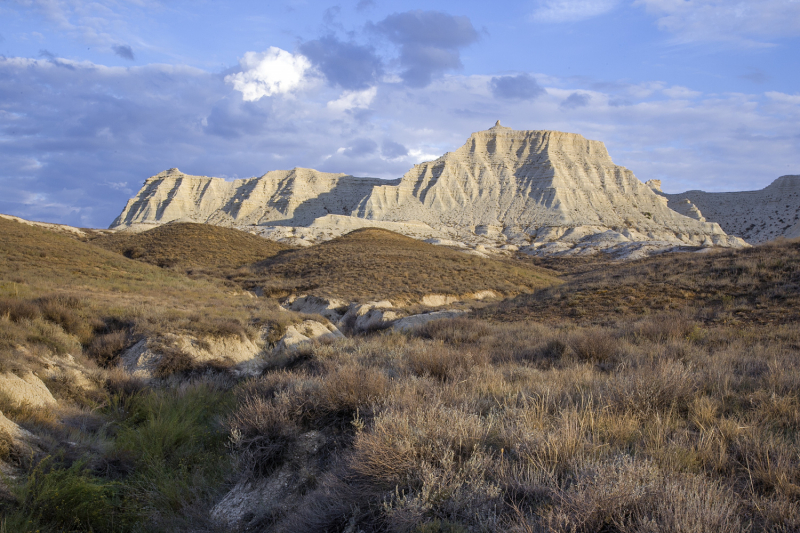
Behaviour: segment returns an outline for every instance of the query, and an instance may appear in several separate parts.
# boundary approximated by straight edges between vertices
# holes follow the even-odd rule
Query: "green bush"
[[[7,515],[5,527],[10,531],[37,531],[41,530],[68,531],[90,531],[97,532],[124,530],[125,521],[120,512],[120,484],[106,481],[91,474],[83,461],[76,462],[67,468],[52,457],[48,457],[39,463],[29,475],[27,481],[16,489],[19,504],[17,509]]]

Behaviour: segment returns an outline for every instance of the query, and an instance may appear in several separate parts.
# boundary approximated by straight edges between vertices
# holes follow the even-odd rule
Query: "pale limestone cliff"
[[[718,223],[726,233],[740,237],[752,244],[768,241],[781,236],[791,238],[800,236],[800,175],[787,175],[779,178],[762,190],[753,191],[712,193],[695,190],[677,194],[663,194],[668,200],[669,207],[678,210],[689,203],[701,212],[706,219]]]
[[[349,215],[358,203],[374,187],[387,181],[373,178],[357,178],[343,174],[324,173],[309,169],[297,168],[287,171],[272,171],[260,177],[230,181],[214,178],[187,175],[173,168],[148,179],[137,195],[129,200],[124,210],[112,224],[111,228],[152,226],[174,221],[197,222],[226,226],[266,225],[308,226],[317,218],[330,214]]]
[[[464,146],[431,162],[416,165],[399,180],[389,181],[299,169],[270,172],[260,177],[230,182],[215,178],[187,176],[173,168],[149,179],[111,226],[137,230],[172,221],[191,221],[238,227],[271,237],[309,245],[366,225],[382,226],[417,238],[464,242],[500,250],[502,246],[519,248],[528,253],[586,253],[613,248],[625,251],[630,243],[657,242],[660,250],[672,246],[744,246],[742,239],[728,237],[718,224],[705,222],[700,214],[690,210],[679,213],[669,208],[655,181],[644,184],[628,170],[613,163],[603,143],[574,134],[551,131],[518,131],[498,125],[472,135]],[[540,246],[556,242],[561,248]]]
[[[516,131],[498,124],[490,130],[474,133],[464,146],[433,161],[417,165],[402,178],[399,184],[375,187],[369,196],[359,203],[356,215],[367,219],[393,221],[416,219],[438,229],[468,229],[477,234],[501,233],[515,227],[529,234],[543,227],[572,228],[582,226],[612,228],[620,232],[631,227],[646,239],[689,244],[703,244],[710,238],[718,245],[734,244],[717,225],[691,219],[668,208],[666,200],[634,176],[632,172],[613,163],[603,143],[586,139],[580,135],[551,131]]]

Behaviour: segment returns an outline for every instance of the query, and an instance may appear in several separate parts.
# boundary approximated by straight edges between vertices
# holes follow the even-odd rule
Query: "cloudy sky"
[[[718,191],[760,189],[783,174],[800,174],[800,0],[626,0],[416,1],[356,0],[336,3],[312,1],[102,0],[0,0],[0,212],[32,219],[92,227],[107,227],[147,177],[174,166],[187,173],[236,179],[299,166],[363,176],[397,178],[414,164],[460,147],[472,132],[489,128],[498,119],[514,129],[551,129],[572,132],[605,142],[615,163],[628,167],[642,180],[661,179],[667,192],[695,189]]]

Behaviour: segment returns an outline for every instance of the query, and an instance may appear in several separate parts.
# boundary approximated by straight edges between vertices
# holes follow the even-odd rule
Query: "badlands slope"
[[[743,240],[728,236],[718,225],[682,215],[669,208],[665,198],[637,179],[630,171],[613,163],[603,143],[574,134],[550,131],[518,131],[498,125],[472,135],[464,146],[431,162],[416,165],[399,180],[390,181],[324,173],[306,169],[270,172],[261,177],[229,182],[216,178],[188,176],[173,168],[147,180],[141,191],[130,201],[111,227],[136,231],[172,221],[199,222],[242,228],[271,238],[305,244],[326,240],[361,227],[380,227],[432,242],[520,248],[528,253],[588,254],[603,250],[634,257],[638,250],[653,251],[679,246],[744,246]]]
[[[779,178],[764,189],[755,191],[711,193],[697,190],[693,190],[677,194],[664,194],[670,208],[696,218],[700,217],[717,222],[727,234],[740,236],[751,244],[765,242],[781,236],[788,238],[800,237],[800,175],[787,175]]]

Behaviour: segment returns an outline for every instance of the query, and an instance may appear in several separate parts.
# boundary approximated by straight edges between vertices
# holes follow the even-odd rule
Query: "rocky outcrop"
[[[740,237],[752,245],[780,237],[793,238],[800,236],[800,175],[787,175],[779,178],[762,190],[753,191],[716,193],[693,190],[677,194],[662,193],[668,200],[668,207],[680,212],[688,206],[694,207],[708,220],[718,223],[725,232],[731,235]]]
[[[330,214],[349,215],[363,197],[374,187],[387,181],[371,178],[357,178],[343,174],[324,173],[309,169],[297,168],[286,171],[271,171],[261,177],[229,181],[219,178],[186,175],[174,168],[149,178],[136,196],[129,200],[124,210],[110,228],[144,229],[173,221],[206,223],[224,226],[279,225],[288,226],[308,226],[317,218]]]
[[[8,372],[0,373],[0,389],[7,399],[17,406],[42,407],[48,407],[55,406],[57,402],[45,384],[36,375],[29,371],[25,371],[18,375]]]
[[[718,245],[726,246],[738,244],[726,236],[719,226],[687,218],[668,208],[663,198],[635,177],[632,172],[613,163],[603,143],[586,139],[580,135],[551,131],[516,131],[498,124],[490,130],[474,133],[464,146],[433,161],[417,165],[402,178],[399,184],[378,186],[358,205],[357,216],[376,220],[420,220],[437,229],[456,229],[456,234],[468,229],[474,234],[496,238],[515,231],[529,234],[560,228],[595,227],[600,234],[610,229],[620,232],[633,228],[642,239],[701,245],[710,237]]]
[[[141,379],[150,379],[159,374],[159,367],[163,360],[165,353],[178,353],[185,354],[195,364],[199,365],[213,363],[218,363],[228,365],[240,364],[254,359],[262,353],[263,348],[249,339],[238,336],[197,338],[193,336],[184,334],[165,334],[158,338],[146,338],[139,341],[122,353],[120,359],[120,365],[128,374]]]
[[[660,242],[667,246],[744,246],[743,240],[727,236],[718,224],[706,222],[690,209],[680,213],[669,208],[657,182],[642,183],[627,169],[614,164],[602,142],[584,139],[581,135],[552,131],[518,131],[498,125],[472,135],[464,146],[431,162],[416,165],[399,180],[388,181],[300,169],[270,172],[261,177],[229,182],[216,178],[183,175],[175,168],[148,179],[139,194],[131,200],[111,227],[137,230],[172,221],[191,221],[240,227],[271,238],[309,245],[365,226],[378,226],[421,239],[486,246],[499,250],[502,246],[525,247],[533,243],[566,242],[571,230],[579,231],[584,237],[615,232],[621,242]],[[589,242],[581,250],[605,249],[600,244]],[[486,254],[487,250],[473,249],[472,253]],[[597,241],[608,245],[607,237]]]
[[[290,351],[297,350],[299,346],[311,341],[330,341],[335,340],[344,336],[334,325],[327,325],[317,321],[311,320],[306,320],[301,323],[288,326],[285,333],[276,345],[275,350],[278,352],[288,350]]]

